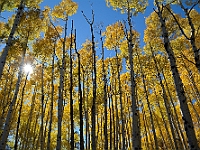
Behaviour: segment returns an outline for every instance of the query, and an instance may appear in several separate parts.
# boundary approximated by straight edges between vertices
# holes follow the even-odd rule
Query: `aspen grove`
[[[39,8],[42,0],[0,0],[0,17],[3,18],[3,12],[14,11],[13,15],[9,18],[0,19],[0,129],[0,150],[11,149],[18,150],[67,150],[71,149],[90,150],[164,150],[200,150],[200,10],[200,0],[156,0],[152,1],[142,0],[105,0],[105,4],[114,11],[118,11],[124,15],[126,19],[117,21],[105,27],[96,25],[95,9],[91,8],[91,15],[86,15],[83,9],[81,14],[88,26],[87,30],[91,36],[82,43],[78,43],[77,39],[81,34],[74,25],[76,21],[69,18],[78,12],[78,3],[72,0],[61,0],[58,4],[51,8],[47,6],[43,9]],[[142,34],[134,29],[134,17],[144,12],[151,2],[154,8],[145,20],[146,28]],[[177,13],[175,8],[181,9],[182,13]],[[140,35],[144,35],[142,46]],[[114,56],[105,55],[112,51]]]

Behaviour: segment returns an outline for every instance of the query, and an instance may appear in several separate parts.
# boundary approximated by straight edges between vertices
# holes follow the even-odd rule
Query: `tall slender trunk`
[[[89,123],[89,119],[88,115],[89,117],[88,112],[88,102],[89,88],[89,79],[88,75],[89,73],[87,69],[86,71],[86,76],[87,74],[86,79],[86,85],[87,83],[86,92],[86,98],[84,102],[84,107],[85,111],[84,109],[85,113],[86,127],[86,149],[90,149],[90,138]]]
[[[97,86],[96,81],[96,53],[95,49],[94,34],[92,25],[91,25],[92,41],[92,45],[93,61],[93,95],[92,110],[92,150],[96,150],[96,134],[95,131],[96,133],[95,129],[96,119],[95,115],[96,117],[96,90]]]
[[[175,116],[173,117],[174,116],[171,117],[172,119],[175,118],[174,120],[178,121],[177,122],[177,126],[178,124],[179,131],[181,135],[181,140],[183,144],[184,148],[184,149],[188,149],[187,146],[188,145],[186,141],[185,136],[183,134],[183,130],[182,132],[183,128],[182,130],[178,117],[178,114],[176,108],[175,109],[175,104],[174,104],[172,96],[170,91],[169,88],[165,75],[162,69],[162,74],[164,78],[164,80],[166,84],[166,89],[168,93],[170,101],[172,105],[172,107],[174,111]]]
[[[164,148],[167,149],[167,145],[165,141],[165,140],[162,129],[161,130],[161,125],[160,125],[157,117],[154,111],[153,113],[154,117],[158,127],[158,129],[160,133],[162,140]]]
[[[61,146],[62,142],[61,143],[62,131],[62,124],[63,110],[64,106],[63,108],[63,98],[64,84],[64,80],[65,64],[66,64],[65,61],[65,52],[66,42],[67,28],[67,24],[68,18],[66,18],[64,33],[64,38],[62,50],[63,55],[62,58],[62,63],[60,67],[60,73],[59,90],[58,107],[58,126],[57,141],[56,150],[61,150]]]
[[[47,146],[47,150],[50,150],[51,136],[52,125],[53,119],[53,108],[54,104],[53,106],[54,102],[53,103],[54,99],[54,64],[55,58],[56,42],[58,40],[55,40],[54,45],[52,59],[52,64],[51,79],[51,95],[50,110],[50,114],[49,129],[48,133]]]
[[[186,133],[190,147],[191,150],[198,149],[200,149],[198,145],[197,140],[195,133],[193,124],[190,112],[187,104],[187,100],[185,94],[182,81],[180,77],[180,75],[178,71],[175,58],[174,53],[171,47],[166,26],[165,21],[162,15],[162,11],[158,2],[158,0],[155,0],[158,11],[157,13],[160,20],[162,30],[163,34],[164,42],[164,46],[167,53],[170,61],[170,65],[175,84],[176,90],[180,103],[181,110],[183,114],[184,125]]]
[[[112,138],[113,140],[112,136],[112,132],[113,134],[112,129],[112,113],[111,102],[111,98],[110,94],[111,96],[110,92],[108,95],[109,103],[109,112],[111,113],[109,113],[110,127],[110,142],[109,140],[110,145],[110,149],[112,149]]]
[[[100,37],[101,35],[100,39],[101,41],[102,57],[102,68],[103,78],[104,86],[103,84],[104,90],[103,96],[104,104],[104,114],[105,118],[104,121],[105,119],[104,124],[104,142],[105,140],[104,149],[107,150],[108,148],[108,133],[107,129],[108,131],[107,127],[108,125],[107,118],[108,120],[107,113],[107,102],[108,104],[107,99],[107,82],[105,69],[104,58],[104,46],[103,39],[101,34],[101,30],[100,33]]]
[[[142,111],[143,115],[142,116],[144,117],[142,117],[144,124],[144,129],[146,139],[145,137],[146,140],[145,142],[147,149],[149,149],[150,150],[148,136],[146,124],[146,120],[143,108]]]
[[[149,97],[146,84],[146,75],[145,75],[142,67],[142,63],[141,63],[139,54],[137,49],[136,47],[136,51],[135,49],[137,55],[140,67],[140,70],[142,78],[143,85],[144,91],[146,98],[147,104],[150,114],[150,120],[152,128],[152,130],[154,138],[155,149],[157,150],[159,149],[158,146],[158,142],[156,134],[155,126],[154,124],[153,115],[150,102],[149,99]]]
[[[153,90],[154,90],[156,98],[156,102],[159,109],[161,115],[162,121],[164,124],[164,125],[166,132],[167,136],[168,134],[168,139],[170,144],[169,145],[172,150],[174,148],[173,144],[174,144],[171,138],[171,135],[167,125],[167,123],[164,118],[164,114],[162,109],[160,105],[160,101],[157,99],[159,99],[157,93],[156,95],[155,84],[153,84],[154,88]],[[171,121],[170,117],[169,119],[168,117],[169,124],[171,124],[172,124]],[[170,126],[171,133],[172,132],[174,132],[171,126],[171,125]]]
[[[73,45],[72,41],[73,43],[72,37],[73,39],[72,35],[73,29],[73,19],[72,21],[71,35],[70,39],[71,37],[70,48],[70,86],[69,91],[70,89],[69,93],[70,91],[70,113],[71,129],[71,140],[70,142],[71,150],[74,150],[74,125],[73,110],[73,92],[72,94],[73,90],[73,71],[72,73],[73,69],[72,56],[72,43]]]
[[[147,122],[146,115],[146,111],[145,113],[144,109],[142,109],[143,113],[142,111],[143,115],[143,119],[146,126],[146,131],[148,132],[147,137],[148,138],[149,136],[149,142],[148,147],[150,144],[151,149],[153,150],[154,148],[152,142],[153,144],[153,141],[150,130],[149,131],[149,126]]]
[[[11,123],[11,121],[13,113],[17,98],[18,94],[21,81],[23,69],[24,59],[26,52],[27,45],[28,41],[28,37],[23,45],[22,56],[22,58],[20,64],[18,75],[18,79],[16,85],[15,92],[11,103],[9,109],[6,119],[5,126],[4,124],[4,129],[2,135],[0,143],[0,149],[4,150],[6,146],[7,140],[9,134]]]
[[[3,69],[6,62],[6,57],[7,59],[8,52],[12,44],[11,45],[13,38],[14,34],[17,28],[20,21],[21,17],[23,13],[24,8],[24,4],[25,0],[21,0],[20,3],[19,7],[18,8],[17,13],[15,17],[14,21],[10,34],[6,43],[6,45],[0,57],[0,80],[3,72]]]
[[[197,101],[199,104],[200,98],[200,93],[198,89],[198,87],[195,81],[195,79],[193,73],[190,69],[186,64],[184,61],[184,60],[181,56],[183,64],[183,65],[186,70],[187,70],[189,82],[192,83],[193,87],[192,90],[194,87],[194,92],[196,96]]]
[[[31,100],[31,106],[30,111],[28,117],[29,115],[27,122],[26,123],[26,127],[23,137],[27,137],[27,134],[28,136],[31,128],[31,124],[33,116],[33,114],[35,106],[35,103],[37,90],[36,86],[37,88],[36,83],[33,91],[35,91],[31,94],[33,94]],[[25,139],[27,140],[23,140],[21,144],[20,142],[21,146],[20,149],[24,150],[25,148],[26,150],[26,145],[28,144],[28,140],[30,139]]]
[[[113,130],[113,148],[115,148],[116,138],[116,130],[115,119],[115,115],[114,111],[115,113],[113,98],[114,100],[113,95],[114,94],[111,94],[111,98],[112,104],[111,103],[112,107],[112,116]]]
[[[136,86],[135,77],[134,78],[135,72],[134,74],[133,59],[133,47],[134,45],[132,39],[133,41],[133,36],[132,27],[130,7],[129,7],[128,8],[128,17],[129,33],[129,38],[127,34],[128,45],[129,59],[130,68],[131,84],[131,91],[132,109],[132,143],[133,145],[132,149],[135,150],[141,149],[141,140],[140,133],[139,116],[139,107],[137,105],[136,94],[135,90]],[[128,6],[129,6],[129,2],[127,0]]]
[[[195,114],[197,121],[197,122],[200,126],[200,122],[198,121],[200,121],[200,117],[195,107],[194,106],[194,105],[188,93],[186,91],[186,95],[188,99],[193,110]]]
[[[118,100],[116,94],[117,94],[116,90],[117,92],[116,87],[116,78],[114,78],[114,82],[115,84],[113,90],[114,88],[114,96],[113,96],[115,104],[115,119],[116,117],[115,122],[115,132],[116,130],[115,135],[115,150],[118,150],[119,140],[119,122],[118,107],[118,102],[117,104]]]
[[[83,130],[83,98],[81,86],[81,66],[80,59],[80,55],[77,50],[76,45],[76,31],[75,29],[75,34],[74,43],[75,51],[77,55],[78,61],[78,83],[79,99],[79,108],[80,124],[80,150],[84,150],[84,137],[83,133],[84,135]]]
[[[153,53],[152,47],[150,47],[151,52],[153,60],[155,64],[156,72],[157,70],[157,75],[160,85],[162,89],[163,98],[167,114],[167,116],[170,126],[170,128],[174,142],[173,142],[174,144],[172,145],[175,145],[175,149],[178,149],[178,146],[176,142],[176,138],[172,124],[171,115],[172,115],[170,110],[170,106],[167,95],[164,85],[162,81],[162,78],[160,73],[159,70],[158,64],[156,59]]]
[[[17,150],[18,144],[18,134],[20,125],[21,117],[22,108],[23,104],[24,96],[24,92],[27,80],[28,74],[28,72],[25,79],[24,87],[23,85],[22,91],[21,104],[20,105],[18,118],[17,125],[16,133],[15,138],[14,150]]]
[[[122,150],[125,150],[125,135],[126,133],[124,123],[125,123],[124,116],[123,117],[124,111],[122,101],[122,92],[121,85],[120,72],[119,68],[120,64],[118,59],[120,58],[118,58],[117,49],[115,49],[115,53],[117,64],[117,75],[119,87],[119,94],[120,102],[120,106],[121,112],[120,110],[120,115],[122,122],[122,131],[121,129],[122,135],[122,148],[121,146]]]
[[[41,77],[42,75],[41,80],[42,80],[41,83],[42,83],[41,86],[41,95],[42,93],[41,98],[41,119],[40,134],[40,149],[43,150],[44,148],[44,142],[43,133],[44,131],[43,130],[44,126],[43,128],[44,122],[43,118],[44,120],[44,61],[42,64],[42,70]]]
[[[8,72],[5,78],[6,78],[6,80],[3,91],[3,98],[2,98],[3,100],[1,101],[0,108],[3,108],[1,112],[0,121],[0,129],[2,129],[4,120],[5,119],[5,115],[7,108],[8,107],[10,102],[9,99],[5,98],[9,96],[7,95],[11,95],[7,93],[11,93],[11,88],[14,76],[13,73],[14,75],[14,71],[11,75],[10,81],[11,79],[10,84],[11,85],[8,85],[9,77],[8,79],[8,74],[10,74],[10,67],[9,65]],[[1,139],[1,135],[0,137]]]
[[[96,150],[96,128],[95,124],[96,122],[96,95],[97,97],[96,92],[97,85],[96,80],[96,56],[95,43],[94,39],[95,41],[94,30],[93,26],[94,24],[94,12],[92,9],[92,18],[91,22],[84,14],[82,10],[82,13],[83,15],[90,27],[91,36],[92,44],[92,50],[93,68],[92,66],[93,70],[93,74],[92,78],[93,84],[93,96],[91,112],[92,128],[91,137],[92,135],[92,150]]]

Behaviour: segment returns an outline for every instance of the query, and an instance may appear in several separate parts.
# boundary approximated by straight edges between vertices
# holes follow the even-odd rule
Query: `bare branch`
[[[57,29],[56,28],[56,27],[50,19],[51,26],[52,25],[53,26],[57,33],[60,40],[62,40],[61,36],[60,35]],[[64,41],[62,41],[62,42],[63,42]]]
[[[165,7],[170,13],[176,22],[181,32],[185,37],[187,40],[190,40],[189,36],[188,38],[184,31],[177,19],[170,9],[167,7]]]
[[[190,9],[188,12],[188,15],[192,10],[198,3],[200,3],[200,0],[198,0]]]
[[[90,26],[92,26],[94,23],[94,10],[92,8],[92,20],[90,21],[91,20],[87,18],[83,11],[81,11],[85,19]]]
[[[158,12],[154,9],[156,8],[153,8],[154,12],[158,14]]]
[[[194,62],[190,60],[181,52],[181,54],[186,60],[194,65],[196,65]]]

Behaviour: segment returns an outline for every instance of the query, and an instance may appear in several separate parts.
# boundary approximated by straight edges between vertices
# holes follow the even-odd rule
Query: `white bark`
[[[6,45],[3,51],[1,56],[0,57],[0,80],[3,72],[3,69],[5,64],[9,49],[11,47],[11,43],[15,32],[17,28],[21,18],[24,8],[24,1],[26,0],[21,0],[20,4],[18,8],[17,14],[16,14],[12,29],[11,30],[10,34],[8,38],[8,42],[7,40]]]
[[[23,68],[25,54],[26,52],[26,50],[27,42],[23,49],[22,59],[20,65],[18,76],[18,80],[17,81],[14,95],[11,103],[9,109],[6,119],[5,126],[4,124],[4,129],[2,135],[0,143],[0,150],[4,150],[6,146],[7,140],[9,134],[11,121],[13,113],[13,110],[15,106],[19,90],[21,81]]]
[[[190,147],[191,150],[195,150],[199,149],[196,137],[192,120],[188,105],[187,106],[187,101],[184,90],[182,81],[180,77],[180,75],[178,71],[174,54],[173,50],[172,50],[168,36],[168,31],[167,31],[165,22],[163,17],[162,14],[160,6],[157,0],[155,0],[158,11],[157,13],[159,17],[161,23],[162,33],[163,31],[164,45],[165,49],[168,54],[168,55],[170,62],[171,69],[174,80],[175,85],[177,94],[179,99],[180,105],[181,110],[183,115],[184,125],[186,133]]]
[[[133,47],[133,43],[132,41],[133,37],[132,28],[131,17],[130,10],[128,7],[128,22],[130,30],[129,29],[130,35],[128,38],[128,42],[129,60],[130,67],[131,83],[131,91],[132,109],[132,144],[133,144],[132,148],[133,150],[137,150],[141,149],[141,145],[140,128],[139,113],[139,109],[137,105],[136,97],[136,93],[135,90],[136,85],[134,77],[133,62],[133,51],[132,53]]]

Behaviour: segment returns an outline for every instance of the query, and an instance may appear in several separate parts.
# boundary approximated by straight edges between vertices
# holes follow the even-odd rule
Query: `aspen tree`
[[[190,149],[199,149],[195,133],[191,116],[187,103],[187,98],[186,100],[185,92],[183,86],[182,79],[181,81],[180,75],[177,68],[176,60],[174,56],[174,53],[171,47],[168,35],[168,30],[167,32],[165,21],[162,15],[162,9],[158,1],[156,0],[155,1],[156,5],[158,9],[157,13],[160,20],[162,31],[163,32],[164,44],[165,49],[168,54],[169,57],[171,70],[173,75],[174,81],[176,88],[177,94],[179,98],[181,108],[182,114],[183,112],[183,117],[185,129],[190,147]]]

